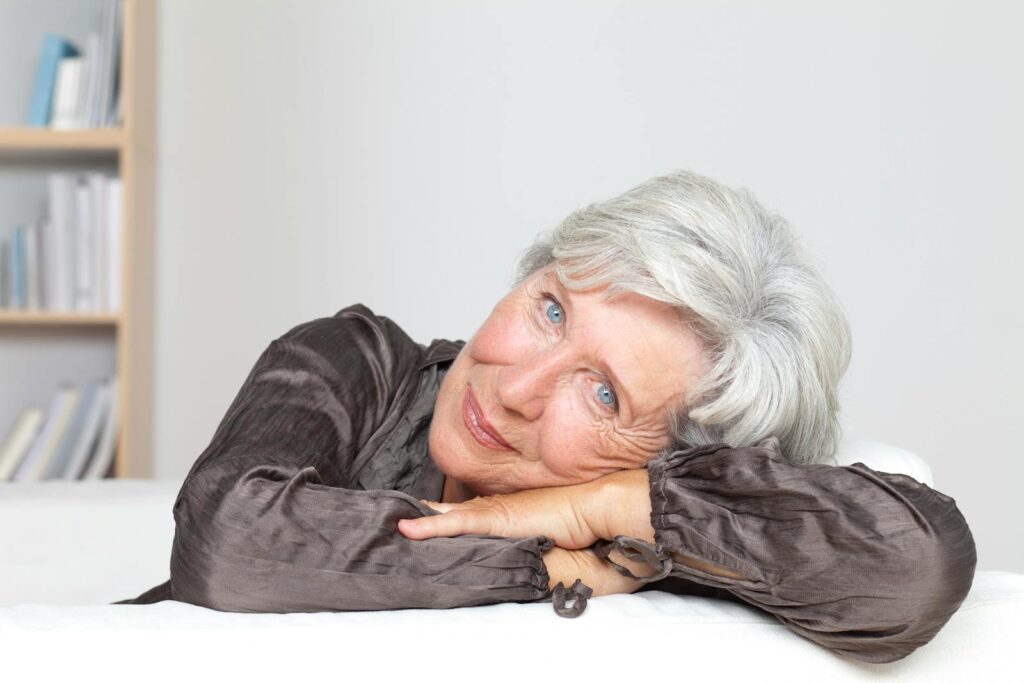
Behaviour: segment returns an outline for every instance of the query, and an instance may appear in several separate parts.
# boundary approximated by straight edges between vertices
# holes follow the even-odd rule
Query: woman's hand
[[[599,539],[613,540],[616,535],[626,535],[654,542],[653,528],[650,523],[651,509],[647,470],[640,468],[617,471],[582,484],[524,490],[513,493],[478,497],[462,503],[443,503],[425,500],[420,502],[444,514],[398,521],[398,529],[406,537],[419,540],[439,536],[456,536],[464,534],[479,534],[521,538],[543,535],[549,537],[559,547],[570,550],[586,548]]]
[[[526,538],[542,535],[547,536],[559,547],[572,550],[586,548],[600,538],[599,510],[600,496],[591,481],[584,484],[523,490],[514,493],[483,496],[460,503],[443,503],[425,500],[420,502],[444,514],[398,521],[398,529],[406,537],[417,540],[440,536],[448,537],[469,534],[493,535],[514,538]]]
[[[578,578],[593,590],[595,596],[619,593],[632,593],[645,584],[623,576],[608,562],[588,548],[599,538],[610,540],[616,535],[629,535],[654,542],[653,530],[650,526],[649,482],[645,468],[615,472],[584,484],[526,490],[513,493],[478,497],[462,503],[442,503],[426,500],[420,502],[444,514],[398,521],[399,531],[408,538],[418,540],[441,536],[456,536],[470,533],[519,538],[545,535],[556,545],[544,553],[544,562],[549,574],[551,590],[561,581],[567,588]],[[644,563],[628,559],[617,550],[612,550],[608,558],[625,567],[638,577],[650,576],[656,571]]]

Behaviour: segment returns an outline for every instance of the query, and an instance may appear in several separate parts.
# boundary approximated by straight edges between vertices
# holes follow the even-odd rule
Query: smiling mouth
[[[483,416],[482,411],[473,393],[472,388],[468,386],[462,404],[462,416],[467,429],[479,443],[493,450],[506,451],[514,450],[510,445],[498,436],[488,424]]]

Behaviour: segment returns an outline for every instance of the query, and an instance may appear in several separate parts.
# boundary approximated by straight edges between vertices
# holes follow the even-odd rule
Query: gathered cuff
[[[593,544],[592,548],[595,554],[609,563],[621,575],[632,580],[647,583],[663,579],[670,574],[673,568],[673,563],[670,555],[664,548],[660,548],[643,539],[618,534],[613,540],[600,539]],[[618,550],[628,559],[645,563],[657,572],[653,575],[644,577],[635,576],[629,569],[613,560],[609,556],[612,550]]]
[[[740,585],[759,592],[768,591],[781,580],[777,573],[748,559],[750,548],[738,543],[739,533],[732,530],[738,516],[735,510],[725,507],[720,500],[714,505],[708,505],[701,496],[707,492],[699,487],[691,492],[690,484],[704,485],[712,476],[702,469],[722,451],[727,451],[732,459],[736,450],[721,442],[693,447],[685,450],[666,451],[646,463],[650,485],[651,521],[657,548],[667,556],[672,564],[671,574],[714,587],[730,589]],[[723,463],[729,469],[721,469],[713,481],[715,491],[727,492],[732,483],[730,477],[744,476],[744,470],[730,460]],[[737,579],[699,569],[678,560],[678,556],[690,557],[741,574],[748,579]]]

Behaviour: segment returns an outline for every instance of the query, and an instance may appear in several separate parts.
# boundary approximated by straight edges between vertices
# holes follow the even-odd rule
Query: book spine
[[[0,308],[12,308],[10,301],[10,240],[5,236],[0,242]]]
[[[26,261],[25,268],[27,309],[34,311],[40,310],[39,258],[39,232],[36,224],[29,224],[24,227]]]
[[[75,104],[74,100],[77,87],[78,66],[80,58],[74,57],[67,57],[60,60],[58,64],[57,75],[51,123],[51,128],[58,130],[66,130],[73,128],[73,122]]]
[[[91,311],[93,280],[92,266],[94,262],[92,252],[94,247],[92,217],[92,206],[91,187],[86,178],[82,177],[76,182],[75,191],[75,203],[76,209],[75,218],[75,239],[76,249],[75,253],[76,271],[74,309],[80,311]]]
[[[92,206],[92,218],[94,247],[92,253],[93,261],[92,270],[94,275],[93,280],[92,306],[94,310],[104,311],[109,310],[107,289],[109,280],[107,275],[108,245],[109,230],[107,224],[107,177],[100,172],[89,175],[90,191]]]
[[[49,125],[52,119],[54,97],[59,63],[62,58],[78,55],[77,49],[66,40],[56,35],[47,34],[44,38],[41,50],[27,124],[33,127],[45,127]]]
[[[88,80],[84,102],[83,125],[95,128],[98,124],[97,106],[99,94],[99,82],[102,72],[100,49],[100,35],[96,32],[91,32],[88,37],[85,52],[88,65]]]
[[[41,408],[32,407],[22,411],[0,449],[0,481],[7,481],[12,480],[15,473],[35,442],[43,425],[44,419]]]
[[[24,282],[25,284],[24,271],[24,257],[23,234],[22,226],[19,225],[14,228],[13,235],[14,240],[13,244],[14,248],[13,269],[13,294],[14,308],[19,309],[24,309],[25,305]]]
[[[108,246],[108,265],[107,271],[108,283],[108,309],[115,312],[120,311],[122,306],[122,278],[123,218],[123,187],[122,178],[109,178],[107,188],[108,192],[107,199],[107,226],[109,231]]]

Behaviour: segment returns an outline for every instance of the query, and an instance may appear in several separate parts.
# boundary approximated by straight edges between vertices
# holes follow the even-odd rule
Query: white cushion
[[[871,469],[881,472],[904,474],[913,478],[919,482],[933,487],[932,471],[923,458],[908,450],[882,442],[847,436],[841,443],[833,463],[837,465],[850,465],[860,461]]]
[[[156,665],[163,676],[214,678],[312,678],[324,675],[367,676],[390,678],[423,677],[424,671],[453,678],[615,678],[663,678],[682,671],[686,677],[718,680],[871,681],[881,677],[924,681],[1009,680],[1024,670],[1018,644],[1024,629],[1024,573],[979,571],[965,603],[931,642],[895,664],[873,665],[845,659],[791,632],[768,614],[746,604],[656,591],[592,598],[586,612],[575,620],[558,617],[549,604],[503,604],[458,609],[296,614],[228,614],[173,601],[144,605],[104,604],[135,595],[167,579],[173,524],[171,509],[180,481],[105,480],[88,482],[29,482],[0,484],[0,641],[3,645],[5,679],[77,677],[84,671],[102,672],[105,680],[133,680]],[[920,458],[908,451],[872,441],[850,440],[841,448],[837,464],[863,463],[876,470],[907,474],[927,484],[932,474]]]

